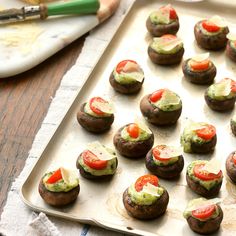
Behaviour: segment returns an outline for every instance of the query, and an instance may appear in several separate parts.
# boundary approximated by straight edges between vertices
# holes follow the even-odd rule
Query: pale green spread
[[[47,181],[49,178],[54,172],[48,172],[50,173],[46,173],[43,178],[43,183],[46,189],[52,192],[67,192],[71,190],[79,185],[79,180],[80,179],[76,178],[73,183],[65,183],[63,179],[60,180],[52,184],[48,183],[47,182]]]
[[[162,45],[158,42],[154,40],[153,40],[151,44],[150,45],[151,48],[155,51],[160,54],[174,54],[181,50],[183,48],[183,44],[182,42],[180,43],[170,50],[165,50]]]
[[[199,29],[201,30],[204,35],[212,36],[220,34],[224,29],[224,27],[221,27],[218,31],[214,32],[210,32],[203,28],[202,23],[200,24],[198,24]]]
[[[236,93],[231,91],[229,94],[230,95],[224,96],[216,96],[215,94],[215,90],[216,86],[220,83],[215,83],[217,84],[212,84],[207,90],[207,94],[210,98],[221,101],[235,97],[236,97]]]
[[[159,196],[155,196],[148,193],[142,192],[144,191],[137,192],[135,188],[135,184],[132,184],[128,189],[128,194],[130,197],[132,202],[133,202],[138,205],[151,205],[158,199],[159,199],[164,192],[164,189],[162,187],[158,187],[157,192]]]
[[[139,129],[139,136],[136,138],[131,137],[127,131],[127,127],[126,127],[121,131],[121,135],[122,139],[126,140],[127,141],[135,142],[147,140],[149,137],[150,139],[151,134],[150,134],[145,131],[141,129]]]
[[[92,111],[90,107],[89,102],[87,102],[84,107],[84,112],[89,115],[95,117],[108,117],[112,115],[113,114],[104,113],[100,115],[99,115]]]
[[[195,160],[197,161],[193,161],[187,168],[187,172],[190,178],[201,185],[202,186],[208,190],[212,189],[214,186],[221,182],[223,177],[213,180],[202,180],[196,177],[194,174],[193,170],[195,165],[200,164],[206,163],[209,161],[199,160]]]
[[[107,160],[107,164],[106,168],[99,170],[93,169],[86,165],[83,160],[82,156],[79,157],[79,163],[83,168],[86,172],[88,172],[93,175],[96,176],[111,175],[115,173],[117,166],[117,161],[116,154],[109,148],[105,147],[106,149],[114,158]]]
[[[230,47],[235,50],[236,50],[236,40],[231,40],[230,43]]]
[[[138,82],[136,78],[135,79],[134,74],[130,73],[126,73],[122,72],[121,73],[117,73],[116,68],[115,70],[114,68],[113,73],[114,78],[118,83],[126,85],[127,84],[131,84],[136,83]],[[140,71],[136,73],[141,73],[143,76],[144,78],[144,75],[142,71]]]
[[[217,217],[218,217],[219,213],[219,209],[220,208],[216,207],[215,211],[209,218],[203,219],[197,218],[192,215],[192,211],[186,210],[189,208],[190,208],[195,205],[195,201],[199,200],[198,199],[195,199],[191,200],[188,204],[188,205],[186,209],[183,213],[184,218],[188,219],[191,216],[196,219],[200,220],[201,221],[207,221],[211,219],[213,219]]]
[[[191,146],[192,143],[197,143],[202,144],[210,141],[205,140],[197,136],[196,131],[198,125],[200,128],[201,124],[203,126],[208,124],[206,123],[200,122],[198,123],[193,123],[189,125],[186,127],[185,128],[182,135],[181,136],[181,145],[183,146],[184,152],[189,153],[193,152],[192,151]]]
[[[179,96],[175,93],[169,90],[167,91],[172,94],[170,95],[173,96],[174,96],[178,102],[174,103],[173,103],[169,100],[174,98],[172,98],[168,99],[170,98],[168,96],[164,96],[164,92],[161,98],[161,99],[156,102],[154,102],[150,101],[153,106],[159,108],[160,110],[168,112],[169,111],[174,111],[180,109],[182,106],[182,102]]]
[[[149,17],[150,17],[151,23],[155,24],[156,25],[161,24],[166,25],[171,23],[175,21],[177,20],[172,19],[168,19],[168,23],[166,22],[166,18],[162,16],[160,15],[162,14],[157,14],[156,10],[155,12],[152,12]]]
[[[154,163],[158,166],[166,166],[171,165],[175,163],[179,160],[179,157],[171,157],[171,159],[167,161],[161,161],[157,160],[154,156],[152,156]]]

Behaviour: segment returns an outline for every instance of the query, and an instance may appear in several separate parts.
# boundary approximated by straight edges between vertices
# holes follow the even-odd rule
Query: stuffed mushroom
[[[233,80],[226,78],[219,82],[211,85],[206,91],[205,94],[205,100],[207,105],[213,110],[221,112],[225,112],[233,109],[235,104],[236,98],[236,82]]]
[[[156,11],[155,11],[151,13],[146,21],[146,25],[147,29],[153,36],[158,37],[159,37],[166,34],[171,34],[175,35],[178,32],[179,28],[179,21],[178,16],[174,8],[170,5],[165,5],[167,6],[163,6]]]
[[[147,169],[157,176],[161,178],[168,179],[173,179],[179,176],[184,166],[184,160],[182,155],[182,151],[181,151],[174,147],[163,145],[159,145],[149,151],[146,157],[145,161]]]
[[[236,136],[236,114],[234,114],[234,115],[230,120],[230,124],[231,130],[234,136]]]
[[[157,38],[153,38],[153,40],[149,46],[148,49],[148,53],[149,57],[153,63],[160,65],[171,65],[180,63],[182,59],[184,52],[183,41],[178,38],[174,35],[168,34]]]
[[[88,102],[81,105],[80,109],[77,114],[77,119],[80,125],[85,129],[90,132],[95,133],[102,133],[110,129],[110,127],[114,121],[114,117],[112,105],[107,101],[100,97],[92,97]]]
[[[236,184],[236,153],[235,151],[231,153],[228,157],[226,161],[226,170],[227,174],[232,181]]]
[[[215,196],[219,193],[222,184],[223,176],[222,172],[218,166],[218,162],[216,165],[214,160],[209,161],[201,160],[196,160],[198,161],[193,161],[187,168],[186,178],[188,186],[189,186],[191,190],[200,195],[207,198],[211,198]]]
[[[167,208],[169,200],[169,195],[166,189],[159,185],[159,181],[157,177],[153,175],[145,175],[138,178],[134,184],[127,188],[123,194],[123,202],[124,206],[128,213],[130,215],[135,218],[142,220],[149,220],[154,219],[164,214]]]
[[[195,26],[194,29],[195,38],[199,46],[205,49],[212,50],[219,50],[225,47],[227,43],[227,37],[226,37],[229,32],[229,30],[226,24],[225,20],[218,16],[214,16],[209,19],[199,21]]]
[[[211,234],[219,230],[221,222],[222,222],[223,218],[223,212],[219,204],[219,199],[214,199],[208,200],[204,198],[197,198],[199,199],[194,199],[189,202],[183,214],[189,225],[189,226],[194,232],[205,235],[207,234]]]
[[[231,33],[227,35],[228,40],[226,48],[226,54],[232,61],[236,62],[236,34],[231,34]]]
[[[107,179],[111,177],[115,174],[118,164],[118,159],[117,161],[116,153],[111,149],[103,145],[97,141],[92,143],[88,144],[88,149],[87,149],[80,154],[76,162],[76,165],[79,170],[81,175],[85,178],[90,179]]]
[[[136,158],[144,157],[147,153],[152,147],[154,142],[154,136],[151,130],[144,124],[139,121],[137,121],[137,122],[126,125],[120,128],[115,135],[113,139],[113,141],[114,145],[120,154],[126,157],[135,159]]]
[[[115,69],[112,72],[110,76],[109,81],[111,85],[114,89],[116,91],[123,94],[133,94],[137,93],[141,90],[143,82],[144,82],[144,73],[142,69],[138,64],[136,61],[130,60],[124,60],[120,62],[119,62]]]
[[[182,66],[182,70],[186,79],[193,83],[198,84],[212,84],[216,75],[216,71],[217,71],[215,66],[211,60],[209,60],[209,53],[204,53],[206,54],[199,54],[195,56],[184,61]]]
[[[61,167],[55,171],[49,172],[44,175],[40,181],[38,189],[40,195],[47,204],[58,207],[66,205],[71,203],[75,201],[79,193],[80,189],[79,180],[77,175],[74,171],[65,169],[66,168]]]
[[[182,102],[179,96],[175,93],[168,89],[160,89],[150,94],[149,94],[143,97],[140,103],[140,109],[143,115],[147,120],[149,122],[155,125],[160,126],[172,125],[176,123],[180,116],[182,111]]]
[[[209,153],[213,151],[216,145],[217,139],[216,132],[216,128],[212,125],[208,124],[204,122],[190,122],[184,129],[182,134],[181,137],[181,145],[183,146],[184,152],[189,153],[198,153],[200,154]]]

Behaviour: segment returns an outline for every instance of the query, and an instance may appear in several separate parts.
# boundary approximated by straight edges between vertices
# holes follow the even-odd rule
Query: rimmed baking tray
[[[31,208],[37,211],[42,211],[48,214],[81,222],[96,224],[102,227],[132,234],[147,235],[194,235],[187,225],[182,213],[189,199],[199,197],[187,187],[185,179],[186,166],[192,161],[198,159],[208,159],[215,158],[221,161],[223,171],[226,156],[236,148],[236,139],[230,132],[229,121],[234,112],[222,113],[212,112],[205,104],[203,96],[206,86],[198,86],[188,83],[183,77],[181,65],[166,67],[154,65],[147,56],[147,48],[151,38],[145,27],[145,22],[149,13],[168,2],[137,0],[118,31],[68,111],[65,117],[23,185],[21,191],[23,201]],[[122,195],[124,190],[140,176],[149,172],[145,169],[144,160],[130,160],[118,155],[119,163],[117,172],[110,182],[95,182],[80,178],[81,192],[76,202],[72,205],[62,208],[54,208],[45,204],[38,193],[38,183],[44,173],[64,165],[75,167],[76,160],[79,154],[85,149],[88,142],[98,140],[108,146],[113,147],[112,139],[115,132],[123,125],[134,121],[136,116],[141,116],[139,105],[140,99],[146,94],[163,87],[168,88],[176,92],[181,96],[183,103],[183,111],[181,117],[176,126],[165,128],[160,128],[149,125],[155,136],[155,144],[169,144],[179,146],[181,133],[188,120],[205,121],[213,124],[217,127],[218,141],[215,152],[210,155],[202,155],[184,154],[185,168],[181,175],[180,179],[173,181],[167,181],[161,180],[161,184],[166,187],[170,195],[170,200],[166,214],[158,219],[144,222],[131,218],[126,212],[122,203]],[[230,22],[228,27],[236,29],[236,23],[235,14],[236,6],[216,1],[207,1],[195,3],[168,1],[175,7],[179,15],[181,28],[177,35],[183,39],[185,47],[185,59],[196,53],[206,52],[196,45],[193,33],[194,24],[202,18],[217,14],[223,16]],[[105,96],[112,100],[115,106],[115,121],[108,133],[101,135],[94,135],[87,132],[78,125],[76,118],[76,114],[81,104],[93,96]],[[128,58],[133,58],[141,65],[145,73],[145,81],[141,91],[138,95],[127,96],[116,93],[111,87],[108,80],[110,74],[115,65],[120,61]],[[219,196],[222,200],[222,207],[224,211],[224,219],[217,235],[233,235],[236,230],[236,188],[228,179],[224,172],[224,180]],[[216,65],[218,70],[216,82],[225,77],[236,78],[236,65],[226,58],[225,53],[221,52],[211,52],[211,58]]]

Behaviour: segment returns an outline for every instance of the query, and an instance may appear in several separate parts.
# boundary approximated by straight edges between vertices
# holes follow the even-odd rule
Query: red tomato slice
[[[98,115],[103,115],[104,113],[104,112],[100,110],[93,105],[94,102],[96,101],[100,103],[108,103],[107,101],[100,97],[94,97],[90,100],[89,105],[91,110]]]
[[[216,209],[216,206],[214,205],[207,205],[209,206],[205,206],[201,207],[198,209],[192,211],[192,215],[196,218],[201,219],[206,219],[212,216]]]
[[[169,10],[170,14],[170,19],[174,20],[177,19],[177,14],[175,10],[175,9],[170,6],[164,6],[159,9],[161,9],[165,10],[165,9]]]
[[[166,160],[166,162],[170,160],[172,158],[161,158],[160,156],[161,152],[161,148],[162,149],[166,146],[162,145],[158,145],[160,146],[155,147],[152,152],[153,152],[153,156],[156,160],[164,162],[163,161],[165,162]]]
[[[159,90],[158,90],[154,92],[153,92],[149,98],[150,101],[155,103],[156,102],[161,99],[162,96],[164,91],[165,91],[165,89],[161,89]]]
[[[222,174],[222,171],[221,171],[217,174],[210,173],[206,171],[203,169],[205,165],[206,164],[197,164],[199,165],[195,165],[193,169],[194,175],[198,178],[202,180],[207,181],[213,180],[221,178]]]
[[[232,157],[234,163],[236,166],[236,153],[234,153],[234,155]]]
[[[158,186],[159,179],[154,175],[150,175],[149,174],[142,176],[137,179],[135,183],[135,188],[137,192],[140,192],[147,183],[149,183],[155,186]]]
[[[47,183],[52,184],[62,179],[61,169],[60,168],[54,172],[48,179],[46,182]]]
[[[166,34],[160,37],[163,38],[167,40],[172,40],[178,38],[174,35],[170,34]]]
[[[206,20],[202,22],[202,27],[209,32],[216,32],[220,30],[220,27],[215,24],[212,22]]]
[[[236,82],[232,80],[231,81],[231,90],[232,92],[236,92]]]
[[[214,126],[212,125],[207,125],[207,126],[197,130],[196,131],[197,136],[205,140],[211,140],[216,134],[216,130]]]
[[[190,61],[190,63],[191,69],[199,71],[205,70],[209,68],[210,62],[208,59],[200,62],[197,62],[193,60]]]
[[[140,129],[137,124],[130,124],[127,128],[127,132],[129,133],[130,137],[134,138],[138,138],[140,130]]]
[[[91,168],[96,170],[100,170],[106,168],[107,164],[107,161],[105,160],[100,160],[96,155],[91,152],[92,151],[86,150],[88,151],[84,151],[82,155],[83,160],[85,164]]]
[[[120,73],[128,62],[131,62],[137,64],[137,62],[132,60],[124,60],[120,62],[119,62],[116,68],[116,72],[119,73]]]

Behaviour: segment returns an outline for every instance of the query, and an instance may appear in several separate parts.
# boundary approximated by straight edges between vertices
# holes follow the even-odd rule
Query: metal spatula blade
[[[37,19],[35,18],[45,19],[49,16],[62,15],[72,15],[89,14],[93,14],[97,12],[100,6],[100,4],[99,0],[70,0],[72,1],[64,2],[52,3],[47,5],[43,4],[41,4],[37,6],[27,6],[23,7],[20,9],[16,9],[14,8],[1,11],[0,12],[0,24],[5,24],[23,21],[31,19]]]

